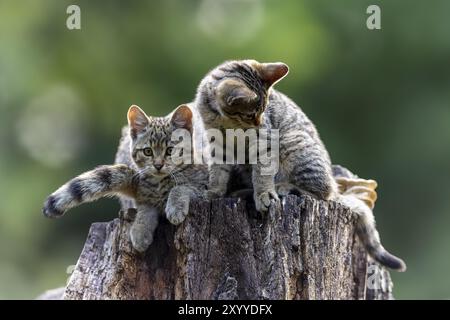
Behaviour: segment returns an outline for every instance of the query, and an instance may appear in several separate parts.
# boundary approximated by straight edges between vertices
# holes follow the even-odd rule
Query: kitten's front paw
[[[46,200],[42,209],[42,212],[45,217],[50,218],[58,218],[64,215],[65,212],[57,208],[56,199],[54,196],[49,196]]]
[[[130,230],[130,238],[134,249],[141,253],[143,253],[146,251],[153,241],[153,235],[144,224],[133,223]]]
[[[185,219],[188,213],[189,205],[188,203],[184,203],[172,204],[168,203],[165,210],[167,219],[172,223],[172,224],[177,225],[181,224]]]
[[[268,211],[272,201],[276,202],[279,201],[278,194],[274,191],[269,191],[258,194],[255,194],[255,206],[258,211],[263,212],[263,213]]]

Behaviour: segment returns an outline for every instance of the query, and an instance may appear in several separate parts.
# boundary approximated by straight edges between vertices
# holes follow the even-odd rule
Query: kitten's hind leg
[[[300,188],[291,183],[287,182],[280,182],[275,185],[276,190],[278,195],[281,197],[285,197],[288,195],[294,195],[299,197],[303,195],[307,195],[316,198],[316,197],[313,193],[303,190]]]
[[[146,251],[153,241],[154,233],[159,222],[159,213],[157,209],[153,207],[147,206],[138,206],[137,214],[133,223],[130,230],[130,238],[134,249],[142,253]]]
[[[319,155],[312,154],[308,156],[300,154],[295,154],[284,160],[284,167],[288,169],[286,174],[288,177],[290,182],[305,193],[309,194],[320,200],[328,200],[334,196],[337,192],[337,185],[332,175],[331,168],[326,160]]]
[[[278,195],[281,197],[285,197],[288,195],[295,195],[299,196],[303,193],[302,192],[299,188],[292,184],[288,182],[279,182],[281,183],[276,183],[275,187]]]

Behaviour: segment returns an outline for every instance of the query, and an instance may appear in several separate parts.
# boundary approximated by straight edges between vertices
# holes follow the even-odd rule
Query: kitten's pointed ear
[[[231,106],[247,104],[252,102],[258,97],[257,94],[241,83],[233,80],[225,80],[219,85],[217,90],[219,95],[223,100],[227,106]]]
[[[279,81],[287,75],[289,71],[289,67],[285,64],[280,62],[275,62],[277,63],[261,63],[259,67],[259,69],[262,79],[270,86],[274,85],[275,83]]]
[[[192,122],[193,114],[191,110],[187,105],[183,104],[178,107],[174,112],[171,119],[171,122],[174,127],[178,129],[182,128],[188,130],[188,131],[192,131]]]
[[[132,136],[135,137],[140,133],[144,132],[149,123],[149,119],[145,112],[137,106],[133,105],[129,108],[127,116]]]

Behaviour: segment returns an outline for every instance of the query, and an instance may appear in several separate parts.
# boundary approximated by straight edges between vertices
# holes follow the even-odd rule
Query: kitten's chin
[[[165,177],[169,175],[169,173],[163,172],[154,172],[151,174],[155,177],[160,178],[160,179]]]

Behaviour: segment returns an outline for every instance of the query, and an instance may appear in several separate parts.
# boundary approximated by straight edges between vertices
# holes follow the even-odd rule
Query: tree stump
[[[122,217],[106,223],[93,223],[84,248],[64,293],[64,299],[392,299],[392,284],[388,271],[372,262],[368,262],[368,258],[355,233],[356,218],[349,209],[333,201],[319,201],[306,196],[291,195],[286,197],[266,215],[256,212],[252,203],[237,199],[223,199],[191,202],[190,213],[182,224],[175,228],[163,218],[157,229],[154,242],[145,254],[140,254],[133,250],[129,238],[130,219]]]

